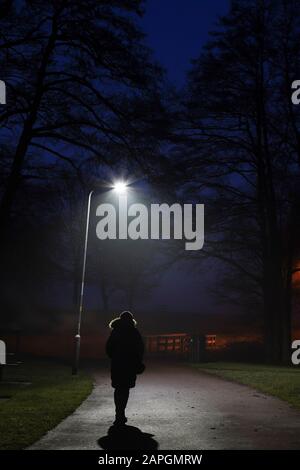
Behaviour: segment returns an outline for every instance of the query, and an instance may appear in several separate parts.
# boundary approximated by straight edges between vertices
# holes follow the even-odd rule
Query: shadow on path
[[[158,443],[152,438],[154,434],[144,433],[138,428],[131,426],[123,425],[121,426],[111,426],[108,431],[107,435],[100,438],[97,442],[100,447],[105,450],[126,450],[124,449],[133,450],[154,450],[158,448]]]

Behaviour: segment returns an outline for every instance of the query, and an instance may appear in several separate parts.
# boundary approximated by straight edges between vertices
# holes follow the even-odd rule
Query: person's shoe
[[[113,424],[118,426],[123,425],[127,422],[127,418],[124,416],[116,416],[115,420]]]

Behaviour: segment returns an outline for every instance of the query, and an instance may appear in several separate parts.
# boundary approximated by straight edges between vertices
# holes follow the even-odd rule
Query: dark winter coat
[[[111,360],[111,372],[112,388],[122,387],[131,388],[135,387],[136,375],[143,359],[144,347],[141,335],[137,329],[133,320],[123,319],[116,318],[111,324],[112,332],[106,344],[106,352]]]

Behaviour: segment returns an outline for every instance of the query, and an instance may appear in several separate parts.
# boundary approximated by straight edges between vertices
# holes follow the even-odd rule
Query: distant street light
[[[75,375],[78,373],[78,368],[80,353],[81,331],[81,324],[83,308],[83,299],[85,283],[86,263],[87,254],[88,238],[89,230],[90,214],[91,200],[95,190],[91,190],[88,196],[87,211],[86,221],[85,236],[84,246],[83,261],[81,284],[80,296],[78,317],[77,326],[77,331],[75,336],[74,359],[72,370],[72,374]],[[118,181],[113,184],[112,188],[119,194],[125,193],[128,187],[125,181]]]

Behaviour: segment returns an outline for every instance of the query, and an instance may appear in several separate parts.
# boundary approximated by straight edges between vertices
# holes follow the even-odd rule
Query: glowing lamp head
[[[126,183],[122,181],[118,181],[113,185],[113,189],[119,194],[125,193],[127,190],[127,185]]]

